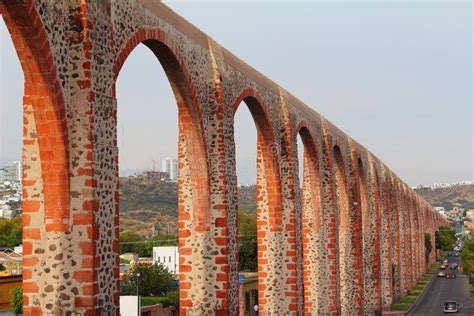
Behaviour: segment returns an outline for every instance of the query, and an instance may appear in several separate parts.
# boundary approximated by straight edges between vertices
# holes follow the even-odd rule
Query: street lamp
[[[137,298],[138,312],[138,316],[140,316],[141,315],[140,310],[140,297],[139,293],[140,279],[140,273],[137,273],[136,276],[136,292]]]

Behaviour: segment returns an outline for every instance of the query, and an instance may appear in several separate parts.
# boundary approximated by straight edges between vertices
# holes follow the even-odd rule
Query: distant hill
[[[142,176],[138,177],[133,176],[129,177],[120,177],[120,231],[131,230],[142,235],[149,235],[154,225],[157,233],[177,235],[177,208],[178,204],[177,191],[177,183],[163,181]],[[256,186],[247,186],[238,188],[240,208],[250,212],[255,212],[256,208]]]
[[[157,233],[177,235],[177,207],[178,203],[177,194],[177,183],[159,181],[159,179],[151,179],[144,177],[122,177],[120,180],[120,230],[132,230],[143,235],[149,235],[154,225]],[[415,190],[431,204],[434,206],[442,206],[449,210],[453,207],[454,203],[459,203],[461,207],[474,209],[474,185],[467,185],[465,186],[455,186],[448,188],[440,188],[436,189],[424,188]],[[256,212],[256,188],[254,184],[253,186],[242,186],[238,187],[239,208],[249,212]]]
[[[454,186],[447,188],[438,188],[434,189],[428,188],[415,189],[415,191],[427,200],[431,204],[434,206],[442,206],[449,210],[453,207],[454,203],[459,203],[461,207],[469,209],[474,209],[474,185],[465,185],[461,186]]]

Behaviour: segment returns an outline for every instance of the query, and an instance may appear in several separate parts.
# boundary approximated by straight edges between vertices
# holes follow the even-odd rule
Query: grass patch
[[[417,296],[421,294],[423,292],[420,290],[409,290],[408,293],[408,295],[413,296]]]
[[[395,303],[397,304],[392,304],[391,309],[391,310],[398,311],[406,311],[410,308],[410,304],[400,303]]]
[[[427,286],[419,285],[417,285],[413,287],[413,290],[417,290],[421,291],[425,289],[424,288]]]
[[[400,300],[401,303],[407,303],[411,304],[415,302],[417,298],[415,297],[405,296],[407,297],[402,297]]]

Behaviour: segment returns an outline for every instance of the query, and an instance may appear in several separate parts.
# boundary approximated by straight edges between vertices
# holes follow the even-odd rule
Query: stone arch
[[[369,209],[368,204],[367,179],[364,167],[362,160],[359,158],[357,159],[358,171],[358,177],[360,196],[360,206],[362,221],[362,230],[366,232],[370,230],[370,221],[371,221]]]
[[[257,131],[257,212],[261,220],[268,221],[270,231],[281,231],[282,227],[281,183],[279,164],[279,156],[281,152],[280,144],[274,136],[273,129],[266,104],[260,95],[253,88],[245,88],[239,95],[232,104],[234,116],[239,106],[243,100],[251,114]],[[268,210],[263,210],[265,209],[259,206],[259,201],[267,200]],[[257,225],[258,232],[265,227]]]
[[[395,300],[399,298],[400,294],[401,279],[400,260],[400,229],[398,207],[398,193],[395,176],[390,172],[388,176],[389,178],[389,204],[391,235],[392,258],[391,263],[392,267],[391,268],[393,274],[392,277],[392,290],[393,296]]]
[[[303,281],[304,307],[305,313],[311,313],[313,314],[318,312],[321,296],[320,290],[323,279],[320,271],[318,262],[322,256],[322,231],[323,221],[322,202],[320,173],[319,156],[315,139],[308,127],[307,123],[303,121],[296,128],[296,138],[299,133],[303,144],[303,166],[302,201],[302,242],[303,264]]]
[[[184,312],[189,308],[193,307],[193,300],[205,301],[213,290],[201,275],[205,274],[206,253],[196,250],[200,248],[212,247],[214,242],[222,242],[217,240],[199,239],[201,235],[188,238],[192,235],[191,231],[204,234],[209,232],[211,225],[215,225],[211,217],[211,208],[210,175],[207,150],[207,144],[203,116],[194,85],[185,65],[184,59],[173,40],[163,30],[140,28],[128,39],[117,56],[114,64],[112,93],[115,97],[115,86],[116,80],[125,61],[131,52],[140,44],[147,46],[155,55],[162,66],[167,77],[175,97],[178,110],[178,167],[179,171],[178,180],[178,235],[180,282],[180,303]],[[203,291],[200,291],[196,297],[192,298],[189,290],[193,279],[201,280]],[[219,225],[227,225],[220,221]]]
[[[373,263],[373,270],[374,302],[374,309],[376,313],[380,313],[382,310],[382,292],[383,288],[382,277],[382,257],[381,246],[383,243],[382,239],[384,236],[382,230],[382,213],[381,188],[379,175],[375,163],[371,163],[371,175],[373,178],[373,205],[374,211],[372,215],[373,217],[373,229],[374,233],[373,238],[374,258]]]
[[[41,296],[46,298],[45,287],[51,285],[51,279],[41,275],[44,270],[39,267],[51,253],[45,252],[47,238],[57,233],[70,232],[72,223],[70,209],[69,144],[65,102],[61,85],[45,27],[36,10],[34,1],[1,1],[0,6],[0,13],[6,25],[21,65],[24,77],[23,118],[22,178],[23,194],[22,202],[23,242],[23,314],[33,314],[41,312],[41,308],[33,301]],[[64,284],[64,280],[59,278],[57,283]],[[57,274],[57,268],[52,273]],[[50,296],[43,300],[49,300]]]
[[[369,312],[373,310],[373,308],[371,300],[374,299],[374,279],[373,275],[374,247],[374,237],[372,234],[374,224],[369,207],[369,201],[367,179],[367,172],[369,171],[364,168],[364,164],[360,156],[357,159],[357,180],[358,194],[357,198],[358,202],[358,209],[360,212],[360,230],[361,252],[360,261],[362,276],[363,292],[362,290],[363,309]]]
[[[271,244],[274,238],[273,234],[282,232],[282,215],[281,182],[279,164],[280,148],[273,131],[273,126],[269,117],[267,106],[260,94],[252,88],[247,87],[235,98],[231,105],[233,117],[243,102],[248,109],[254,122],[257,133],[257,181],[256,185],[257,221],[257,250],[258,280],[258,302],[261,312],[265,313],[270,312],[276,308],[270,304],[275,299],[274,294],[278,293],[278,289],[272,282],[277,275],[274,270],[279,266],[278,258],[277,254],[278,250]],[[231,138],[234,139],[233,133]]]
[[[392,271],[393,249],[394,244],[393,239],[391,211],[391,196],[390,198],[391,191],[389,174],[384,165],[380,164],[381,172],[381,190],[383,198],[382,227],[383,238],[382,239],[383,245],[381,245],[382,260],[381,261],[381,271],[382,279],[381,277],[382,289],[382,302],[384,311],[389,311],[393,300],[393,286],[392,281],[394,277]]]
[[[209,186],[210,182],[208,169],[206,143],[203,125],[203,118],[193,83],[184,63],[184,59],[174,43],[165,32],[159,29],[147,29],[141,28],[130,38],[118,55],[114,64],[114,71],[113,95],[115,95],[115,82],[126,59],[136,46],[142,43],[154,53],[163,67],[175,96],[178,108],[180,141],[180,168],[187,164],[191,184],[188,189],[192,192],[193,200],[193,210],[192,217],[199,222],[204,222],[209,219],[210,205],[210,197]]]
[[[28,159],[35,151],[39,151],[39,156],[41,172],[37,172],[26,165],[23,169],[23,187],[27,189],[42,181],[45,227],[47,232],[64,232],[70,229],[69,174],[68,128],[66,121],[66,109],[63,95],[52,53],[44,26],[34,7],[34,1],[0,3],[0,13],[3,17],[12,39],[22,67],[25,79],[23,104],[24,112],[23,161]],[[23,213],[38,212],[40,207],[39,201],[33,201],[28,195],[28,189],[23,201]],[[29,221],[29,215],[25,213],[24,217],[25,229]]]
[[[352,237],[351,230],[351,218],[349,202],[349,195],[348,180],[346,176],[346,169],[340,146],[336,145],[333,148],[334,165],[333,163],[334,177],[334,181],[336,188],[335,196],[337,205],[337,232],[339,275],[339,292],[340,310],[339,312],[343,314],[349,312],[350,308],[350,305],[354,304],[353,299],[350,297],[351,293],[351,284],[352,282],[350,273],[351,263],[351,254],[353,250],[351,241]]]

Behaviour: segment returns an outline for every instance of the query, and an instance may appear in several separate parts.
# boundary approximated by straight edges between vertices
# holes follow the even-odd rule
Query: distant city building
[[[20,182],[21,180],[21,163],[19,162],[14,162],[10,164],[3,167],[3,181]]]
[[[122,259],[130,261],[137,261],[138,259],[138,255],[134,253],[123,253],[125,254],[121,254],[120,257]]]
[[[445,217],[449,217],[448,216],[444,207],[434,207],[435,210],[439,213]]]
[[[473,231],[474,229],[474,222],[470,221],[464,221],[464,225],[465,229],[469,231]]]
[[[474,221],[474,209],[469,209],[471,210],[466,211],[466,217],[470,219],[472,221]]]
[[[176,181],[178,180],[178,162],[176,159],[166,158],[162,161],[162,172],[165,172],[169,174],[169,180]]]
[[[162,246],[158,247],[153,247],[153,264],[157,263],[167,268],[169,272],[175,275],[179,274],[179,254],[177,246]]]
[[[168,172],[156,171],[146,171],[142,174],[144,175],[148,178],[158,179],[161,180],[165,180],[169,179],[169,174]]]
[[[447,183],[436,182],[431,185],[432,186],[423,185],[421,184],[415,187],[412,188],[415,189],[423,189],[432,188],[430,189],[448,188],[458,186],[474,185],[474,181],[470,180],[465,180],[467,181],[463,181]]]
[[[447,183],[442,183],[438,182],[433,184],[431,187],[432,189],[441,188],[447,188],[455,186],[474,185],[474,181],[468,180],[467,181],[463,181]]]

